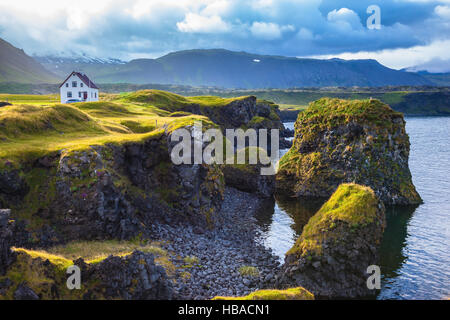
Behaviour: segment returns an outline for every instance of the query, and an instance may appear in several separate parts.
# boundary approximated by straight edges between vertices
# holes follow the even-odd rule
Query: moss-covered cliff
[[[309,108],[300,114],[295,124],[295,136],[292,148],[280,161],[280,167],[277,176],[277,190],[298,196],[329,197],[340,183],[353,182],[371,187],[384,203],[391,204],[413,204],[420,203],[421,199],[413,184],[408,165],[410,147],[409,138],[405,130],[405,122],[401,113],[395,112],[388,106],[377,100],[345,100],[324,98],[310,104]]]
[[[293,246],[286,254],[284,269],[284,280],[286,285],[301,285],[318,296],[331,297],[358,297],[375,294],[376,292],[367,288],[366,281],[369,275],[365,272],[370,265],[378,265],[379,256],[378,252],[381,242],[385,225],[385,209],[383,204],[370,188],[354,184],[342,184],[305,226],[301,235]]]

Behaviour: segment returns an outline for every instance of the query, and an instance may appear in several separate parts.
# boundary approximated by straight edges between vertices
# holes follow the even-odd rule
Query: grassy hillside
[[[16,48],[9,43],[0,38],[0,82],[31,83],[56,83],[59,81],[58,77],[47,70],[45,68],[32,58],[25,54],[23,50]]]
[[[128,141],[141,141],[155,135],[160,135],[164,129],[171,130],[198,120],[212,124],[208,118],[202,115],[196,115],[181,111],[184,104],[197,104],[204,107],[214,109],[240,98],[226,99],[215,97],[185,97],[166,92],[154,90],[148,90],[134,93],[102,95],[100,102],[79,103],[64,105],[58,103],[56,95],[0,95],[0,101],[8,99],[12,105],[0,108],[0,166],[19,160],[35,159],[40,156],[64,149],[67,151],[79,149],[95,144],[116,143]]]
[[[182,86],[149,84],[145,85],[121,84],[100,84],[101,92],[132,92],[145,89],[156,89],[168,91],[187,96],[217,96],[228,98],[253,95],[262,100],[272,101],[279,105],[283,118],[295,120],[299,110],[305,109],[309,103],[324,97],[347,99],[366,99],[372,97],[390,105],[394,110],[402,112],[408,115],[450,115],[450,90],[444,87],[440,88],[426,87],[392,87],[370,88],[331,88],[284,90],[277,89],[265,90],[223,90],[216,88]],[[13,99],[13,95],[1,94],[3,92],[22,93],[41,92],[47,94],[51,92],[57,92],[57,85],[52,86],[46,85],[33,85],[0,83],[0,100]],[[58,95],[53,95],[56,102]]]

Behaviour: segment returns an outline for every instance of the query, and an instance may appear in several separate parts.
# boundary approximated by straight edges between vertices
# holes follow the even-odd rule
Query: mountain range
[[[74,60],[70,63],[62,64],[58,59],[38,58],[41,63],[48,69],[54,72],[61,71],[60,75],[67,74],[72,66],[76,67],[89,74],[100,83],[134,83],[138,84],[157,83],[198,86],[214,86],[226,88],[281,88],[335,86],[366,86],[370,87],[392,85],[432,85],[431,81],[414,73],[394,70],[386,67],[373,60],[348,60],[334,59],[326,60],[293,58],[278,56],[269,56],[252,54],[244,52],[236,52],[220,49],[210,50],[191,50],[174,52],[156,59],[136,59],[126,63],[121,62],[117,63],[93,62],[78,63]]]
[[[147,84],[152,83],[197,86],[211,86],[223,88],[238,88],[245,89],[268,88],[323,87],[335,86],[348,87],[356,86],[365,87],[393,86],[406,85],[413,86],[434,85],[433,81],[417,73],[396,70],[383,66],[375,60],[351,60],[331,59],[327,60],[261,55],[217,49],[203,50],[190,50],[174,52],[156,59],[137,59],[126,62],[115,59],[103,59],[93,58],[83,55],[72,57],[45,56],[32,58],[0,38],[0,82],[35,83],[53,83],[59,81],[73,70],[85,72],[97,83],[118,83]]]

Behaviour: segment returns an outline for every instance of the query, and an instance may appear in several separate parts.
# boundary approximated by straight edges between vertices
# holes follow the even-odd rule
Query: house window
[[[72,98],[72,93],[73,92],[69,91],[68,90],[67,95],[68,98]]]
[[[97,98],[97,93],[95,91],[94,97]]]
[[[80,87],[83,87],[83,83],[80,83]]]
[[[75,81],[72,82],[72,87],[77,87],[77,82]]]
[[[81,98],[81,92],[78,92],[78,97]]]
[[[66,87],[69,87],[69,83],[66,83]]]

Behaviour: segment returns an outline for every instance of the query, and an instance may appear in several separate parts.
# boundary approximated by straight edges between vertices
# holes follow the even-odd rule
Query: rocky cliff
[[[281,159],[279,171],[277,175],[277,189],[296,196],[329,197],[341,183],[353,182],[371,187],[380,199],[387,204],[396,204],[403,205],[420,203],[421,199],[412,182],[411,174],[408,165],[410,146],[409,138],[405,130],[405,121],[402,114],[394,111],[388,106],[377,100],[345,100],[324,98],[310,104],[309,108],[300,114],[295,124],[295,136],[292,147],[286,155]]]
[[[38,243],[40,247],[71,240],[120,239],[127,239],[148,234],[149,226],[156,222],[167,223],[187,222],[200,228],[213,228],[220,220],[218,214],[221,204],[224,187],[224,177],[218,165],[174,165],[170,159],[171,144],[170,140],[171,132],[167,130],[146,138],[142,141],[90,146],[79,150],[61,151],[38,158],[34,162],[22,164],[20,168],[6,166],[0,170],[0,206],[11,208],[15,219],[26,226],[16,233],[15,245],[28,247],[32,247]]]
[[[368,289],[367,284],[368,277],[367,268],[372,265],[379,265],[379,250],[385,225],[385,207],[370,188],[354,184],[342,184],[315,215],[311,218],[293,247],[286,254],[283,277],[281,281],[285,286],[300,285],[311,291],[315,296],[330,298],[353,298],[374,295],[377,291]]]
[[[33,251],[22,249],[15,249],[15,260],[4,275],[0,277],[0,299],[31,300],[54,300],[58,299],[67,300],[115,299],[138,300],[172,299],[173,295],[173,287],[164,270],[161,266],[155,265],[153,254],[136,251],[124,257],[111,256],[103,260],[87,263],[82,259],[71,261],[62,257],[48,254],[38,251]],[[66,271],[72,265],[79,267],[82,282],[80,289],[70,290],[67,285],[67,281],[70,276]]]

